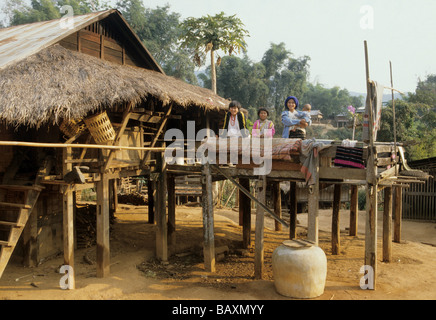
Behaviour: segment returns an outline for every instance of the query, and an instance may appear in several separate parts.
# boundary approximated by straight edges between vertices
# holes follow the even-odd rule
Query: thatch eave
[[[81,53],[68,50],[59,45],[54,45],[5,68],[0,71],[0,117],[6,124],[16,126],[23,125],[31,127],[37,127],[49,122],[58,123],[62,119],[81,119],[91,112],[114,107],[127,102],[138,104],[150,97],[158,100],[165,106],[172,103],[185,109],[192,106],[205,110],[212,110],[219,111],[228,109],[228,101],[215,94],[210,90],[188,84],[182,81],[157,72],[141,68],[119,65]]]

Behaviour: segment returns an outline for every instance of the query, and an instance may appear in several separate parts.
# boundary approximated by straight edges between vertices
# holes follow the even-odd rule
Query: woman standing
[[[306,132],[305,128],[311,124],[311,119],[304,112],[296,110],[298,107],[299,103],[297,98],[293,96],[288,96],[285,101],[285,108],[286,110],[282,112],[281,117],[282,122],[284,126],[282,137],[285,138],[296,138],[305,139],[306,135]]]

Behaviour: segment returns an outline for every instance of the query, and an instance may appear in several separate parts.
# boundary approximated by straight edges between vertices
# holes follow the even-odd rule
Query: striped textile
[[[336,154],[334,162],[335,166],[343,167],[358,168],[364,169],[365,167],[363,159],[363,148],[359,148],[347,147],[337,146]]]

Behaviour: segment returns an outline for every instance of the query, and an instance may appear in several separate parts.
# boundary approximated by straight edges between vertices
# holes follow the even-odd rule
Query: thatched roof
[[[134,67],[119,65],[81,53],[68,50],[59,45],[54,45],[5,68],[0,71],[0,119],[9,124],[36,127],[48,122],[59,122],[61,118],[74,119],[82,118],[90,112],[129,102],[139,103],[150,96],[160,100],[164,106],[172,102],[179,106],[186,108],[190,106],[211,110],[227,109],[229,101],[218,96],[210,90],[188,84],[182,81],[154,71]]]

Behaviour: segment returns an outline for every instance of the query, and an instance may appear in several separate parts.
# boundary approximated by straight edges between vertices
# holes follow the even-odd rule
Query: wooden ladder
[[[43,166],[38,171],[35,181],[31,182],[30,185],[0,184],[0,192],[5,193],[6,201],[0,201],[0,247],[0,278],[1,278],[6,267],[28,220],[37,202],[40,192],[45,188],[39,184],[43,177],[49,174],[52,164],[52,160],[46,159]],[[7,199],[8,194],[15,195],[14,200]],[[16,197],[19,193],[22,196]]]
[[[0,279],[2,275],[21,235],[24,228],[37,201],[39,195],[43,187],[39,186],[4,185],[0,185],[0,189],[10,191],[17,193],[22,193],[24,201],[19,203],[13,202],[0,202],[0,226],[2,230],[2,236],[0,239],[1,252],[0,250]]]

